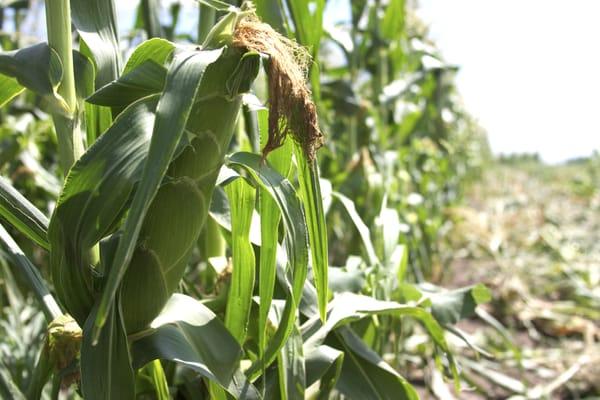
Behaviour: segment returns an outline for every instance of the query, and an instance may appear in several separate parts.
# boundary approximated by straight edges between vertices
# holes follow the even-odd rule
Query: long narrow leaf
[[[117,20],[113,0],[71,0],[71,14],[74,25],[90,50],[93,55],[97,70],[96,77],[96,86],[100,87],[117,78],[120,71],[120,52],[118,38]]]
[[[148,38],[164,36],[164,31],[161,25],[159,15],[160,17],[161,5],[159,0],[142,0],[138,7],[138,21],[135,25],[142,25],[146,32]]]
[[[118,398],[131,399],[135,398],[135,376],[131,363],[128,341],[118,302],[111,306],[108,314],[107,323],[96,343],[92,343],[92,337],[91,332],[94,326],[95,310],[89,316],[83,330],[83,341],[81,351],[81,377],[82,391],[85,399],[98,400],[114,399]]]
[[[279,227],[281,218],[281,214],[275,201],[266,190],[261,188],[260,195],[261,239],[260,258],[260,271],[259,294],[260,299],[259,310],[259,355],[263,356],[266,343],[266,333],[267,318],[273,296],[276,276],[276,263]],[[287,141],[283,146],[270,153],[267,158],[273,169],[285,176],[290,172],[292,151],[291,142]],[[261,147],[266,144],[268,133],[268,110],[258,110],[258,122],[261,139]]]
[[[101,239],[115,229],[126,209],[125,205],[141,176],[145,159],[148,153],[150,137],[155,117],[154,111],[158,97],[142,99],[123,112],[107,132],[102,135],[71,169],[51,220],[48,235],[52,247],[51,259],[52,276],[59,300],[66,306],[69,313],[82,325],[85,321],[94,303],[91,286],[89,252]]]
[[[216,383],[233,395],[239,398],[245,395],[250,398],[258,397],[256,389],[245,380],[237,368],[242,354],[242,350],[240,345],[214,313],[195,299],[181,294],[174,294],[161,313],[150,325],[151,332],[147,335],[133,340],[132,351],[134,367],[138,368],[155,359],[171,360],[194,371]]]
[[[325,0],[317,0],[300,2],[292,0],[286,0],[287,5],[292,17],[296,31],[296,38],[298,42],[310,48],[312,54],[318,54],[320,39],[322,34],[323,26],[322,22],[325,5]]]
[[[143,397],[145,393],[146,395],[152,392],[157,400],[170,400],[168,382],[160,360],[154,360],[145,365],[144,367],[138,370],[136,386],[136,398]],[[143,385],[139,385],[140,380],[150,387],[146,389]]]
[[[57,303],[54,299],[39,272],[4,228],[1,224],[0,227],[0,243],[10,258],[12,262],[28,283],[34,295],[40,304],[48,322],[62,314],[61,310]]]
[[[140,98],[160,92],[163,88],[167,72],[166,68],[158,64],[151,60],[147,60],[136,68],[101,88],[86,100],[94,104],[116,107],[124,107]]]
[[[305,346],[317,346],[322,343],[330,332],[337,328],[371,315],[394,315],[399,317],[406,316],[413,317],[422,323],[435,343],[445,352],[450,352],[444,336],[443,330],[431,314],[424,309],[419,307],[406,305],[394,302],[377,300],[371,297],[349,293],[342,293],[335,297],[330,306],[327,321],[322,325],[314,316],[312,321],[308,321],[303,327],[303,333],[305,337],[309,337],[305,341]]]
[[[252,295],[255,277],[255,258],[254,251],[249,239],[250,227],[255,204],[255,189],[242,178],[237,178],[224,187],[230,202],[232,229],[232,258],[233,268],[227,302],[227,307],[225,317],[225,325],[241,345],[245,340],[252,301]]]
[[[167,40],[158,38],[154,38],[144,42],[137,47],[130,56],[124,68],[123,73],[124,75],[131,72],[145,62],[150,60],[160,65],[164,65],[168,58],[173,52],[175,45]]]
[[[83,101],[94,92],[96,85],[95,81],[96,69],[92,60],[93,56],[83,40],[80,45],[80,51],[73,51],[73,64],[75,76],[76,95],[78,103],[79,109],[84,111],[85,125],[85,136],[88,147],[92,145],[100,135],[109,128],[113,120],[112,114],[110,108],[94,105]]]
[[[340,200],[358,231],[365,247],[365,248],[369,262],[372,266],[380,262],[376,254],[374,245],[371,238],[369,229],[360,216],[357,211],[354,202],[340,193],[333,192],[332,195]]]
[[[296,159],[298,163],[298,172],[299,180],[303,202],[306,208],[306,219],[309,231],[309,238],[311,251],[313,272],[318,298],[318,307],[321,318],[325,321],[326,315],[326,309],[328,298],[328,251],[327,232],[323,204],[319,179],[319,172],[316,160],[308,160],[299,146],[296,146]]]
[[[303,400],[305,396],[306,380],[305,363],[302,344],[302,336],[296,324],[290,336],[281,350],[278,359],[279,383],[281,398],[292,400]]]
[[[9,370],[0,359],[0,396],[3,398],[17,400],[25,400],[26,398],[17,385],[14,381],[11,375]]]
[[[340,375],[345,354],[341,351],[326,345],[321,345],[315,348],[311,348],[309,353],[305,354],[306,360],[306,369],[307,373],[306,380],[307,385],[311,385],[318,380],[321,380],[319,388],[318,399],[328,399],[330,393],[335,386]]]
[[[308,47],[315,62],[311,66],[311,81],[313,96],[318,102],[320,95],[320,82],[318,65],[316,61],[318,57],[321,38],[323,31],[323,17],[326,0],[301,1],[291,0],[286,0],[287,7],[293,20],[295,29],[296,39],[302,45]]]
[[[123,236],[119,242],[114,261],[107,280],[99,307],[95,325],[94,337],[97,338],[98,334],[106,319],[108,310],[114,299],[116,292],[128,265],[131,260],[145,215],[173,156],[177,145],[183,134],[186,122],[188,117],[202,77],[207,66],[218,59],[222,51],[217,49],[212,51],[192,52],[183,51],[175,56],[168,72],[164,91],[158,104],[150,148],[143,175],[136,192],[123,231]]]
[[[50,102],[51,110],[65,115],[69,113],[69,107],[63,98],[57,93],[57,89],[62,77],[62,64],[56,52],[45,43],[40,43],[35,45],[12,51],[0,53],[0,74],[16,79],[19,85],[29,89],[42,96]],[[4,94],[6,99],[10,99],[14,95],[16,95],[16,86],[12,83],[6,88],[12,92]]]
[[[292,281],[285,280],[283,287],[287,295],[286,302],[280,323],[271,341],[265,350],[264,357],[254,363],[248,372],[249,377],[254,378],[276,358],[281,348],[291,333],[293,328],[297,310],[307,273],[308,253],[307,233],[302,204],[290,182],[264,163],[259,155],[242,152],[229,156],[226,163],[231,166],[236,165],[245,169],[253,177],[254,181],[269,193],[276,202],[281,212],[286,237],[285,241],[286,249]]]
[[[23,86],[19,84],[17,80],[8,76],[0,75],[0,107],[2,107],[25,90]]]
[[[349,328],[343,326],[329,342],[334,346],[342,350],[345,354],[342,369],[336,387],[342,394],[350,397],[389,400],[418,400],[418,394],[412,386],[377,354],[373,351]]]
[[[50,247],[47,237],[47,231],[49,222],[47,217],[15,189],[12,186],[5,178],[0,177],[0,215],[19,231],[42,247],[48,250]]]

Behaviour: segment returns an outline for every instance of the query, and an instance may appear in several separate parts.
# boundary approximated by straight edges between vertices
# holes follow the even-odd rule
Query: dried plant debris
[[[513,347],[502,344],[496,331],[477,321],[468,321],[460,327],[477,338],[477,345],[493,353],[494,357],[488,360],[469,359],[468,350],[459,357],[471,384],[478,388],[479,396],[474,395],[470,398],[484,398],[498,390],[501,398],[517,395],[527,398],[577,398],[597,391],[600,386],[597,379],[600,368],[600,229],[600,190],[581,190],[581,185],[573,186],[571,182],[591,179],[582,167],[560,166],[545,166],[540,164],[528,166],[499,165],[486,171],[483,181],[472,188],[468,197],[471,204],[451,211],[457,222],[448,248],[461,255],[448,269],[455,272],[444,284],[448,286],[465,285],[482,281],[493,290],[494,299],[487,308],[490,314],[504,325]]]
[[[311,58],[306,49],[294,41],[285,37],[276,31],[269,25],[262,22],[252,13],[247,13],[238,23],[234,31],[233,46],[242,47],[267,55],[269,59],[267,69],[269,92],[269,138],[263,150],[264,156],[283,144],[288,134],[301,146],[305,154],[310,160],[314,160],[316,151],[323,143],[323,135],[319,128],[316,107],[312,99],[310,90],[307,85],[307,74],[310,66]]]

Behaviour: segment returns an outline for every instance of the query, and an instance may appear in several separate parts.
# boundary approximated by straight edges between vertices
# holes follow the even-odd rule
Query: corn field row
[[[418,399],[428,385],[458,396],[472,384],[462,373],[474,370],[474,355],[490,356],[456,325],[462,320],[479,317],[500,329],[504,328],[479,306],[490,301],[491,291],[480,282],[445,290],[441,285],[456,257],[456,211],[463,203],[464,194],[490,160],[485,134],[464,108],[453,84],[457,68],[444,62],[415,13],[415,3],[403,0],[358,0],[349,2],[349,21],[325,24],[326,0],[201,1],[192,3],[140,1],[132,30],[119,31],[121,4],[112,0],[6,1],[0,3],[0,315],[0,397],[11,399]],[[42,40],[31,32],[43,29],[36,17],[46,14]],[[181,29],[191,19],[194,30]]]

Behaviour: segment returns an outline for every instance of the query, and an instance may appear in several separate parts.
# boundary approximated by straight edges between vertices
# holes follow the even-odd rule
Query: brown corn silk
[[[316,109],[306,82],[307,71],[310,64],[310,56],[304,47],[280,34],[269,25],[262,22],[254,15],[250,14],[242,18],[237,24],[233,37],[233,45],[262,53],[270,57],[267,69],[269,93],[269,131],[268,140],[263,149],[263,157],[283,144],[287,134],[291,134],[294,139],[302,148],[305,154],[310,160],[314,160],[316,151],[323,143],[323,135],[319,128]]]

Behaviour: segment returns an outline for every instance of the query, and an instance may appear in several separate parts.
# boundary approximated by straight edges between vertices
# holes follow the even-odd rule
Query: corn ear
[[[118,104],[121,110],[112,126],[100,137],[71,169],[49,227],[52,274],[59,300],[83,328],[83,344],[81,352],[82,390],[90,398],[112,398],[123,389],[128,394],[136,377],[131,370],[128,336],[143,330],[156,318],[178,286],[192,250],[196,244],[208,212],[208,207],[218,174],[231,140],[241,105],[241,94],[247,90],[258,73],[260,55],[241,49],[226,47],[207,51],[196,48],[178,48],[163,41],[153,41],[140,52],[129,74],[144,66],[145,61],[165,61],[167,72],[163,82],[160,74],[155,75],[157,80],[141,91],[143,97],[133,96],[131,104]],[[115,360],[116,369],[106,369],[108,359]],[[100,242],[100,263],[94,252]],[[170,49],[175,54],[171,57],[163,56]],[[118,90],[118,80],[111,83]]]
[[[165,176],[145,215],[127,272],[124,276],[120,290],[124,323],[129,333],[143,329],[160,311],[170,296],[175,291],[183,273],[191,250],[195,244],[207,215],[209,203],[218,173],[231,140],[241,103],[241,93],[248,90],[250,83],[258,73],[259,61],[258,54],[230,48],[222,52],[217,61],[207,67],[185,125],[185,134],[175,153],[175,158],[169,165]],[[52,247],[52,267],[59,298],[80,324],[84,323],[106,282],[102,277],[110,273],[110,264],[103,260],[102,267],[93,268],[89,252],[103,238],[117,230],[136,186],[142,178],[143,167],[148,157],[156,97],[143,97],[124,109],[110,129],[99,139],[73,168],[68,178],[50,226],[49,234]],[[86,186],[89,182],[94,182],[93,186]]]
[[[170,165],[167,173],[168,181],[161,186],[151,205],[141,231],[137,247],[128,270],[124,277],[121,296],[125,324],[128,332],[135,332],[147,326],[160,311],[177,286],[184,272],[191,251],[197,240],[208,213],[208,207],[219,171],[231,140],[241,103],[240,90],[247,90],[247,82],[252,80],[258,72],[258,55],[251,53],[243,54],[233,48],[208,67],[197,95],[197,101],[189,115],[186,130],[190,142]],[[149,302],[147,293],[154,294]],[[224,75],[235,78],[223,79]]]

